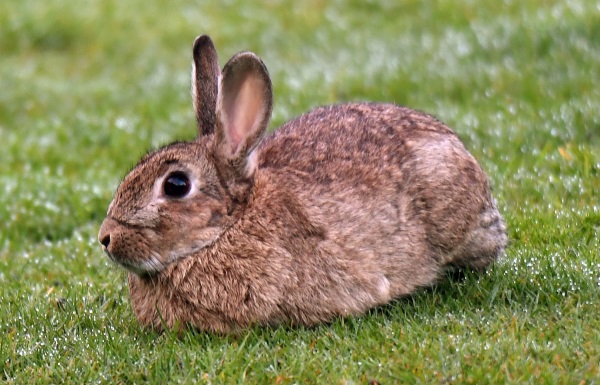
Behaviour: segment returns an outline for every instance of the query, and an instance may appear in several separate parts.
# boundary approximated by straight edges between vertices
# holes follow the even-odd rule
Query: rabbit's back
[[[389,295],[393,297],[411,292],[418,286],[430,284],[439,274],[440,268],[448,264],[463,265],[483,268],[496,259],[506,242],[502,220],[494,205],[485,174],[452,130],[430,115],[394,105],[365,103],[321,107],[287,123],[265,140],[259,150],[259,170],[276,174],[281,188],[293,191],[315,226],[325,229],[326,237],[323,246],[338,249],[331,253],[357,262],[357,269],[375,265],[389,282]]]
[[[375,168],[383,169],[396,168],[404,163],[404,157],[409,153],[406,143],[427,134],[434,134],[455,136],[454,132],[429,114],[390,104],[359,103],[326,106],[317,108],[286,123],[263,141],[260,148],[260,167],[280,168],[287,167],[298,171],[310,173],[315,180],[326,183],[334,180],[338,182],[354,182],[361,179],[362,171],[371,174]],[[336,178],[336,170],[347,168],[355,171]]]

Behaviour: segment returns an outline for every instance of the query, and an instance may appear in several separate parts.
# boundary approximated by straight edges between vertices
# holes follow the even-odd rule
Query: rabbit
[[[492,197],[487,176],[453,131],[431,115],[392,104],[362,102],[319,107],[284,124],[270,135],[266,134],[271,115],[273,92],[268,71],[261,59],[251,52],[238,53],[220,70],[216,50],[209,36],[198,36],[193,45],[192,93],[199,137],[189,142],[177,142],[146,154],[120,184],[97,236],[107,257],[127,270],[132,309],[141,326],[159,331],[169,328],[190,328],[220,334],[235,333],[254,325],[308,326],[329,322],[338,317],[362,315],[369,309],[436,283],[449,268],[483,270],[500,258],[507,243],[506,227]]]

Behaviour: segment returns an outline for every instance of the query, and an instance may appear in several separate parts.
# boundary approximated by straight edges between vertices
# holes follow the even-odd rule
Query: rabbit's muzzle
[[[108,216],[102,224],[97,238],[102,245],[103,250],[110,260],[120,265],[130,271],[140,275],[146,275],[156,273],[164,269],[163,258],[148,247],[147,240],[144,236],[140,234],[140,230],[133,231],[112,218]]]

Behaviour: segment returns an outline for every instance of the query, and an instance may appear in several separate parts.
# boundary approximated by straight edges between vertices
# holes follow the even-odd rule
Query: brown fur
[[[316,324],[340,316],[360,314],[370,308],[434,283],[449,265],[484,269],[500,256],[507,240],[504,224],[494,204],[485,174],[451,129],[427,114],[389,104],[355,103],[318,108],[287,123],[262,141],[271,111],[271,84],[265,67],[254,54],[244,53],[234,56],[224,69],[216,98],[195,96],[196,115],[216,119],[214,129],[203,127],[196,142],[174,144],[147,155],[121,183],[98,236],[110,258],[130,270],[129,281],[132,307],[141,324],[158,329],[181,324],[209,331],[232,332],[254,324]],[[205,56],[196,43],[194,53],[195,67],[194,81],[208,83],[207,76],[215,76],[216,55],[204,36]],[[165,177],[175,170],[187,174],[193,186],[189,195],[181,198],[166,197],[161,189]]]

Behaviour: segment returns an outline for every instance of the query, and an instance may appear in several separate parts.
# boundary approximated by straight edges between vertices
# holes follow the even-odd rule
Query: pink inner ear
[[[257,74],[251,73],[240,75],[236,74],[230,83],[226,85],[227,90],[224,90],[223,107],[225,114],[225,128],[230,146],[231,154],[235,154],[239,147],[246,138],[254,133],[258,128],[264,113],[264,85],[262,80]]]

